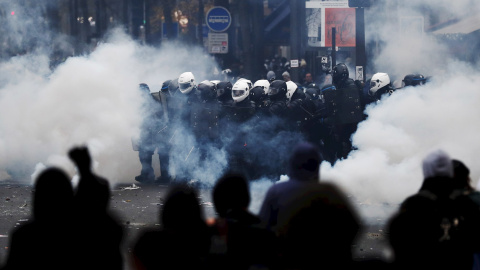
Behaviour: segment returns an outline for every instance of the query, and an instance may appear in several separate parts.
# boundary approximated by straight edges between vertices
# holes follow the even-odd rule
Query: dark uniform
[[[219,128],[218,123],[220,110],[221,108],[216,99],[217,94],[215,84],[208,82],[203,82],[198,85],[196,95],[197,93],[198,102],[192,107],[191,118],[192,131],[196,139],[197,147],[200,151],[201,156],[200,160],[205,160],[208,147],[214,146],[219,147]]]
[[[159,130],[161,115],[161,104],[153,97],[147,84],[143,83],[139,85],[143,99],[142,109],[145,116],[142,122],[140,130],[140,138],[138,142],[139,159],[142,167],[141,174],[135,177],[135,180],[142,182],[152,182],[156,179],[152,165],[152,157],[156,148],[156,135]]]
[[[162,85],[161,90],[153,96],[161,103],[162,107],[161,114],[161,118],[159,130],[156,135],[157,139],[157,151],[160,163],[160,171],[161,175],[156,179],[158,183],[169,183],[171,179],[170,172],[169,174],[170,158],[171,143],[170,139],[173,134],[174,129],[173,124],[174,113],[171,109],[173,100],[172,99],[170,88],[175,89],[176,87],[171,86],[174,80],[166,80]]]
[[[224,138],[226,141],[227,152],[229,153],[229,170],[245,174],[249,179],[253,171],[252,164],[251,145],[249,141],[248,125],[250,121],[255,115],[255,103],[249,99],[250,85],[245,81],[237,81],[232,88],[232,98],[234,101],[228,116],[228,122],[224,131]]]
[[[330,158],[333,163],[337,159],[347,157],[352,148],[351,135],[357,130],[357,124],[363,120],[363,108],[361,98],[361,91],[352,79],[348,78],[348,68],[343,64],[338,64],[333,71],[333,81],[336,88],[331,88],[322,92],[325,100],[327,112],[325,116],[325,122],[329,127],[331,132],[330,145],[326,145],[326,148],[330,149]]]

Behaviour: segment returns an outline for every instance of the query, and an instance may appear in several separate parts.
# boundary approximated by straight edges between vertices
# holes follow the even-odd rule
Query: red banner
[[[336,29],[336,47],[355,47],[356,43],[355,9],[353,8],[325,8],[325,47],[332,47],[332,28],[335,27]]]

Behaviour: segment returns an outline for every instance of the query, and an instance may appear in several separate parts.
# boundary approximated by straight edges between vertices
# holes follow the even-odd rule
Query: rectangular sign
[[[325,47],[332,47],[332,28],[335,27],[336,29],[336,46],[341,47],[355,47],[356,43],[355,15],[355,8],[326,8],[325,11]]]
[[[228,53],[228,33],[214,33],[210,32],[209,34],[208,32],[208,49],[209,53],[216,54],[224,54]]]
[[[336,27],[336,46],[341,47],[355,47],[356,39],[355,8],[348,8],[348,0],[344,1],[310,1],[306,2],[306,16],[307,34],[308,38],[307,43],[309,47],[331,47],[332,43],[332,28]]]
[[[298,59],[292,59],[290,62],[290,64],[292,68],[295,67],[299,67],[299,63]]]

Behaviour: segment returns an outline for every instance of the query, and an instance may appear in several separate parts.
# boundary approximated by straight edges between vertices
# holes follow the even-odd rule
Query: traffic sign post
[[[226,8],[217,6],[212,8],[207,12],[206,19],[206,23],[208,27],[211,31],[218,32],[222,32],[226,31],[229,27],[231,23],[231,16],[229,12]]]
[[[207,12],[206,19],[206,25],[212,32],[208,33],[208,49],[209,53],[216,54],[224,54],[228,53],[228,33],[223,33],[230,27],[232,19],[230,14],[228,10],[223,7],[218,6],[212,8]]]

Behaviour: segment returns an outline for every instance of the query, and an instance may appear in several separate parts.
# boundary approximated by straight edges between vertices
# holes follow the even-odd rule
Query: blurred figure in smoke
[[[212,190],[212,198],[218,217],[209,222],[212,233],[211,262],[210,269],[251,269],[251,267],[270,267],[273,263],[276,255],[275,236],[271,231],[264,229],[259,226],[261,220],[256,216],[248,211],[248,207],[250,203],[250,193],[248,181],[243,175],[227,173],[218,180]]]
[[[294,148],[289,160],[288,172],[289,180],[275,184],[268,190],[259,213],[263,225],[274,232],[278,237],[280,253],[280,265],[285,269],[319,269],[324,268],[347,269],[352,263],[351,245],[354,240],[359,229],[359,218],[345,196],[336,186],[329,184],[320,184],[319,166],[322,161],[321,156],[317,148],[308,143],[301,143]]]
[[[325,145],[330,148],[333,155],[330,157],[333,161],[342,158],[346,158],[352,149],[351,136],[357,130],[357,124],[363,120],[363,108],[361,100],[362,91],[349,76],[349,70],[345,64],[341,63],[335,66],[332,71],[332,80],[335,87],[326,89],[322,91],[325,101],[327,110],[324,116],[325,122],[330,130],[330,135],[333,139],[332,141],[333,145]]]
[[[282,77],[285,82],[291,81],[291,79],[290,75],[288,71],[284,71],[282,74]]]
[[[171,143],[169,140],[173,134],[174,130],[173,124],[173,120],[175,116],[175,112],[172,107],[173,99],[172,94],[175,95],[175,91],[179,88],[172,85],[175,80],[167,80],[163,82],[161,89],[158,93],[153,94],[160,103],[161,105],[161,114],[159,130],[156,134],[157,150],[160,163],[160,176],[156,179],[156,183],[167,184],[172,180],[169,172]]]
[[[370,86],[368,96],[367,103],[370,103],[379,101],[384,94],[389,94],[389,95],[393,93],[395,89],[393,88],[389,75],[386,73],[377,73],[372,76],[372,77],[370,81]]]
[[[416,86],[423,85],[426,83],[426,79],[423,75],[419,74],[409,74],[405,76],[403,80],[403,85],[404,87],[411,86]]]
[[[136,176],[135,180],[139,182],[150,183],[155,181],[155,177],[154,170],[152,166],[152,157],[157,146],[156,138],[160,128],[159,123],[162,116],[161,104],[153,97],[147,84],[141,83],[139,86],[140,93],[142,97],[142,113],[144,116],[140,130],[140,138],[138,144],[139,159],[142,167],[140,175]]]

